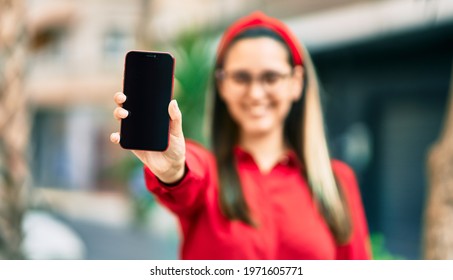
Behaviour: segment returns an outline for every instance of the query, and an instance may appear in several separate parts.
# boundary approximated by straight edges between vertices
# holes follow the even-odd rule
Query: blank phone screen
[[[162,53],[131,51],[126,55],[124,77],[124,86],[123,91],[127,98],[123,106],[129,113],[128,117],[121,121],[121,134],[120,143],[123,148],[130,149],[160,151],[166,150],[169,142],[169,121],[168,106],[172,96],[173,79],[174,59],[169,53]]]

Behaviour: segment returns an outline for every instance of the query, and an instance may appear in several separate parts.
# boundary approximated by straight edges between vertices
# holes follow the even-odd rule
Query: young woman
[[[367,225],[357,183],[353,171],[344,163],[330,159],[325,137],[316,75],[307,53],[300,45],[295,37],[281,21],[256,12],[233,23],[226,31],[219,45],[216,62],[212,130],[212,152],[190,141],[185,141],[181,125],[182,117],[175,100],[171,101],[168,109],[171,120],[169,149],[164,152],[132,151],[145,164],[145,178],[148,189],[179,218],[183,235],[181,259],[368,259],[371,255]],[[123,93],[117,93],[114,98],[118,106],[113,113],[117,119],[126,119],[128,112],[120,107],[127,97]],[[119,143],[119,133],[112,133],[111,142]]]

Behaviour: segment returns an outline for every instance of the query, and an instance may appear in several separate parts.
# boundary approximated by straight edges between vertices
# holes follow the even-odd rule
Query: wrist
[[[186,172],[186,169],[185,160],[181,162],[183,163],[177,164],[175,165],[170,168],[164,173],[159,175],[155,174],[158,179],[163,183],[169,185],[175,184],[175,183],[180,181],[184,176]]]

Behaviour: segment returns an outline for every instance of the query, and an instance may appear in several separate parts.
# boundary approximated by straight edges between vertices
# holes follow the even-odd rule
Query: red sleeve
[[[168,208],[174,213],[179,216],[190,216],[203,206],[204,200],[204,195],[209,184],[210,178],[210,174],[209,170],[214,163],[212,155],[205,149],[202,146],[186,140],[186,173],[182,180],[175,185],[170,186],[163,183],[145,166],[144,168],[146,185],[148,190],[154,194],[160,202]]]
[[[332,163],[333,169],[341,185],[349,207],[352,224],[352,234],[349,242],[343,245],[337,247],[337,259],[371,259],[371,248],[368,227],[359,189],[355,175],[352,169],[344,163],[339,161],[333,161]]]

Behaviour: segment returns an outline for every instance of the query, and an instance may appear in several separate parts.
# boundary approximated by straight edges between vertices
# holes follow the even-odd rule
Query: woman
[[[324,133],[316,76],[308,55],[283,23],[260,12],[256,12],[239,20],[229,27],[220,42],[216,63],[212,131],[212,153],[192,142],[184,140],[181,123],[182,117],[175,100],[171,101],[168,109],[171,120],[169,149],[164,152],[132,151],[145,164],[145,177],[148,189],[179,218],[183,235],[181,255],[184,259],[370,259],[369,235],[359,191],[353,171],[344,163],[330,160]],[[116,93],[115,100],[118,106],[113,113],[117,119],[127,118],[127,111],[120,107],[127,97],[121,93]],[[119,143],[119,133],[112,133],[111,142]]]

